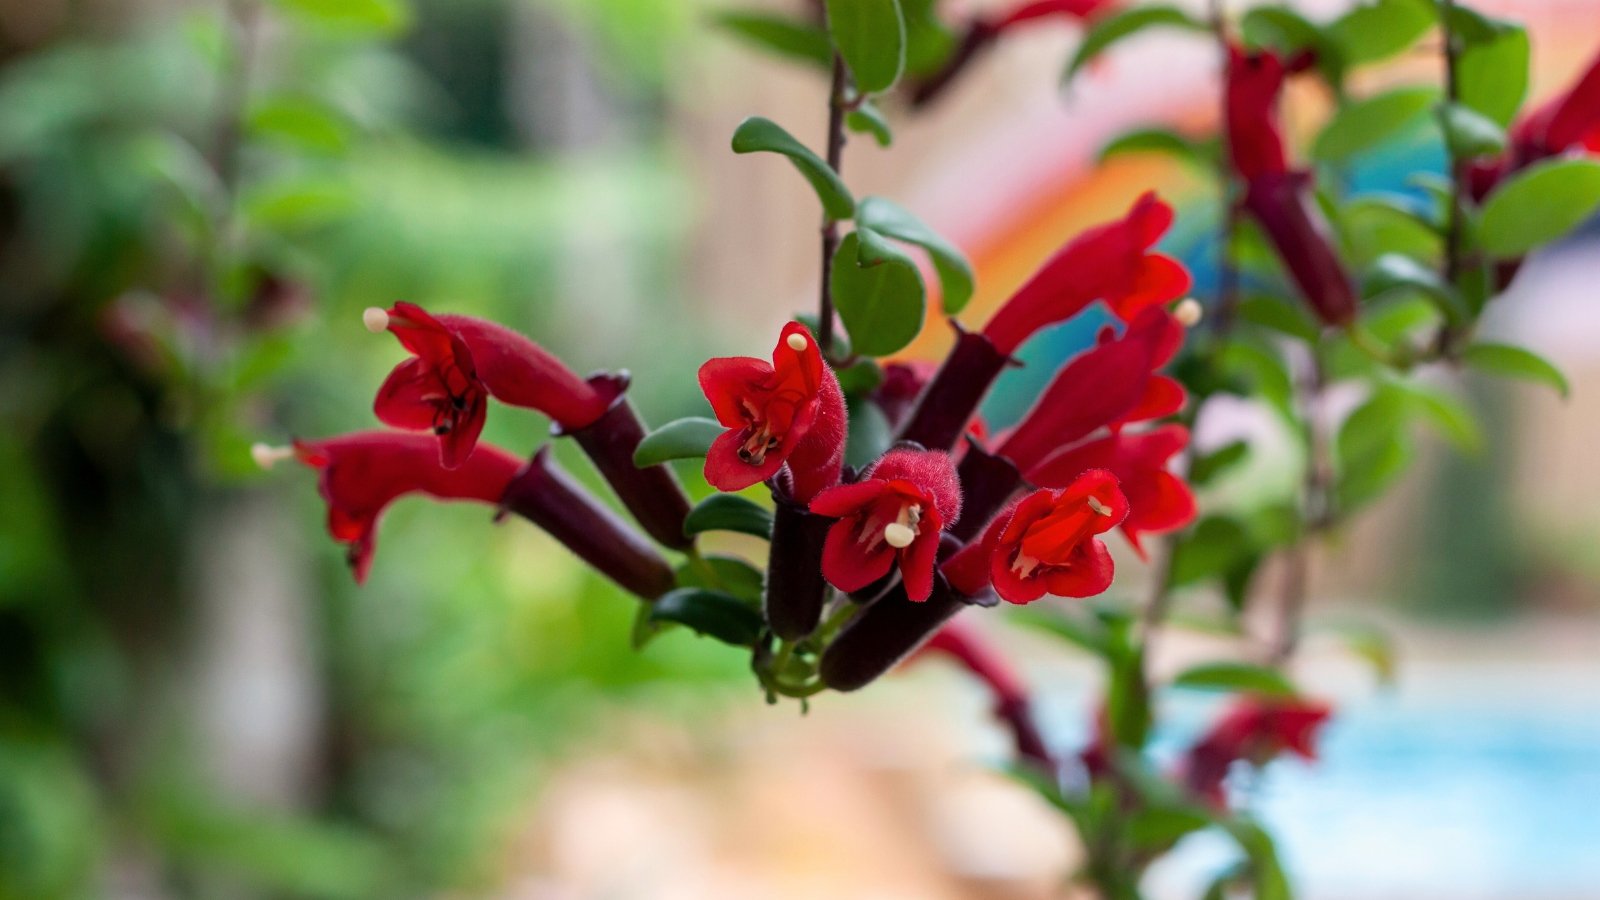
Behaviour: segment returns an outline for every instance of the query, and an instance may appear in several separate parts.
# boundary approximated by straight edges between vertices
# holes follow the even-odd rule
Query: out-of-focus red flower
[[[1572,86],[1546,103],[1513,127],[1511,137],[1527,162],[1576,148],[1582,148],[1591,152],[1600,152],[1600,55],[1597,56]]]
[[[1331,707],[1323,702],[1298,698],[1246,697],[1236,702],[1186,754],[1182,763],[1182,777],[1191,790],[1219,808],[1226,808],[1226,798],[1223,785],[1229,770],[1236,761],[1244,761],[1260,767],[1287,750],[1309,761],[1316,758],[1315,742],[1318,730],[1331,716]]]
[[[1141,543],[1141,534],[1169,532],[1187,526],[1196,516],[1196,506],[1192,492],[1183,479],[1167,469],[1169,460],[1187,446],[1190,437],[1187,427],[1170,424],[1137,434],[1117,432],[1058,453],[1030,471],[1026,476],[1031,483],[1045,487],[1064,487],[1085,472],[1095,469],[1109,470],[1116,476],[1130,506],[1130,512],[1121,525],[1121,529],[1140,556],[1146,555]]]
[[[374,405],[378,419],[393,428],[430,431],[438,435],[441,458],[446,467],[457,467],[471,454],[486,419],[487,398],[491,395],[502,402],[543,412],[569,431],[591,424],[607,411],[609,400],[529,339],[505,327],[477,318],[458,315],[433,316],[414,304],[401,302],[388,310],[368,309],[365,318],[370,330],[390,330],[413,356],[395,368],[380,388]]]
[[[1018,755],[1052,771],[1055,764],[1038,730],[1026,689],[1020,676],[1002,654],[986,640],[971,621],[952,618],[913,657],[919,659],[930,655],[943,654],[955,661],[988,687],[994,699],[994,713],[1011,731]]]
[[[997,451],[1026,472],[1059,450],[1105,426],[1117,427],[1147,413],[1168,414],[1185,400],[1181,386],[1153,372],[1172,358],[1183,340],[1183,328],[1174,317],[1160,308],[1146,309],[1119,338],[1108,328],[1101,333],[1100,344],[1076,357],[1061,370]]]
[[[1119,525],[1128,514],[1129,505],[1112,472],[1095,469],[1078,477],[1063,490],[1039,490],[1023,497],[993,519],[980,540],[968,545],[948,560],[942,570],[953,586],[971,596],[981,591],[987,581],[1001,598],[1015,604],[1028,604],[1048,594],[1066,597],[1089,597],[1104,592],[1114,580],[1114,564],[1107,548],[1097,536]]]
[[[926,601],[932,590],[934,566],[942,530],[957,521],[961,508],[960,486],[952,459],[942,451],[895,449],[884,455],[858,483],[833,487],[816,495],[810,502],[811,513],[839,519],[828,531],[822,558],[823,573],[837,589],[848,592],[861,590],[884,576],[897,563],[909,598],[915,601]]]
[[[1226,118],[1228,148],[1234,169],[1246,181],[1262,175],[1289,171],[1277,116],[1277,102],[1289,70],[1282,59],[1270,51],[1247,51],[1236,45],[1230,45],[1226,79]]]
[[[736,491],[775,476],[787,461],[793,480],[793,498],[802,504],[837,482],[842,465],[847,420],[843,396],[833,372],[823,360],[817,344],[804,325],[792,321],[784,327],[770,362],[748,357],[713,358],[699,369],[699,382],[719,422],[730,429],[715,440],[706,458],[705,477],[721,491]]]
[[[992,25],[996,31],[1002,31],[1027,22],[1052,17],[1061,17],[1086,22],[1106,13],[1119,5],[1119,0],[1034,0],[1020,4],[999,16]]]
[[[391,501],[410,493],[423,493],[442,500],[470,500],[496,506],[524,461],[497,447],[484,445],[453,469],[443,466],[435,440],[425,435],[375,431],[357,433],[316,441],[294,441],[293,456],[319,471],[319,490],[328,505],[328,529],[333,539],[348,546],[348,560],[357,583],[364,582],[372,560],[377,522]]]
[[[1356,316],[1356,295],[1348,273],[1334,246],[1332,228],[1315,199],[1310,172],[1266,173],[1250,180],[1244,203],[1275,247],[1277,254],[1313,311],[1327,325],[1341,325],[1349,322]]]
[[[1032,334],[1046,326],[1072,317],[1096,300],[1104,300],[1121,320],[1132,322],[1145,310],[1182,297],[1191,287],[1190,275],[1178,261],[1149,250],[1173,222],[1173,209],[1151,192],[1140,197],[1122,219],[1090,229],[1059,250],[1002,306],[982,331],[1000,353],[1010,355]]]

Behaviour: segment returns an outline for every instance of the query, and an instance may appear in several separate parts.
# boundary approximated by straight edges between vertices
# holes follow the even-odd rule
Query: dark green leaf
[[[801,20],[779,15],[750,11],[727,11],[714,15],[716,23],[747,42],[786,57],[824,67],[831,65],[832,46],[825,30],[814,24]]]
[[[879,458],[893,443],[893,429],[884,413],[875,403],[862,399],[852,404],[850,412],[846,448],[845,463],[859,469]]]
[[[1457,67],[1457,78],[1459,102],[1494,121],[1503,128],[1509,126],[1520,108],[1528,89],[1530,54],[1528,34],[1521,28],[1514,28],[1488,41],[1467,48],[1460,56]]]
[[[861,105],[847,114],[846,124],[852,132],[871,134],[880,147],[887,147],[892,144],[893,136],[888,122],[876,105],[869,101],[864,101]]]
[[[1556,159],[1535,164],[1513,175],[1494,190],[1485,201],[1479,227],[1479,241],[1485,251],[1498,258],[1516,258],[1562,237],[1592,216],[1600,205],[1600,162],[1584,159]]]
[[[704,556],[699,563],[692,560],[681,564],[676,572],[678,586],[720,591],[752,604],[759,604],[762,598],[764,573],[747,561],[736,557],[712,554]]]
[[[1233,692],[1292,698],[1297,692],[1294,687],[1281,672],[1273,668],[1243,662],[1219,661],[1192,666],[1181,673],[1173,680],[1173,687],[1201,690]]]
[[[1444,103],[1438,108],[1437,112],[1447,146],[1454,158],[1466,160],[1498,153],[1506,146],[1507,138],[1505,131],[1496,121],[1465,105]]]
[[[786,155],[812,186],[828,216],[834,219],[847,219],[854,213],[854,200],[845,184],[827,163],[776,123],[762,117],[750,117],[739,125],[732,138],[732,148],[735,153],[772,152]]]
[[[727,429],[715,420],[701,417],[688,417],[664,424],[641,440],[634,453],[634,463],[636,467],[643,468],[676,459],[704,457],[713,441]]]
[[[1175,807],[1147,807],[1135,811],[1126,824],[1128,839],[1134,847],[1144,850],[1164,850],[1185,836],[1208,827],[1213,823],[1208,813],[1193,808]]]
[[[898,79],[905,65],[906,47],[905,23],[897,0],[826,0],[828,28],[834,44],[850,69],[857,90],[865,95],[887,91]]]
[[[835,255],[830,283],[836,308],[848,331],[855,351],[868,356],[885,356],[906,346],[921,330],[924,314],[924,288],[915,264],[883,236],[870,229],[859,227],[843,239]]]
[[[1553,388],[1564,398],[1568,396],[1569,384],[1564,374],[1552,363],[1535,353],[1526,349],[1504,344],[1480,343],[1468,347],[1459,357],[1463,363],[1473,368],[1486,373],[1548,385]]]
[[[1458,3],[1451,3],[1448,13],[1448,21],[1455,36],[1469,48],[1478,44],[1490,42],[1519,27],[1513,23],[1488,16],[1469,6]],[[1437,0],[1442,7],[1442,0]]]
[[[1435,23],[1435,15],[1428,0],[1378,0],[1378,2],[1359,6],[1346,13],[1327,27],[1331,39],[1342,48],[1345,61],[1349,66],[1382,60],[1404,51],[1417,41]]]
[[[684,534],[691,537],[707,531],[731,531],[770,539],[772,527],[772,515],[770,511],[748,499],[737,495],[720,493],[709,496],[691,510],[684,523]]]
[[[841,389],[847,398],[863,397],[881,384],[884,377],[883,369],[873,359],[860,359],[846,367],[834,370]]]
[[[858,225],[895,239],[919,246],[929,253],[941,282],[943,309],[949,316],[960,312],[970,299],[974,290],[974,276],[969,262],[959,249],[898,204],[880,197],[865,197],[858,206],[856,217]]]
[[[1070,81],[1081,68],[1113,44],[1152,27],[1173,27],[1196,32],[1206,32],[1210,26],[1178,8],[1166,5],[1140,5],[1097,18],[1084,36],[1063,75],[1063,82]]]
[[[698,633],[735,646],[753,646],[763,627],[762,617],[755,607],[731,595],[699,588],[680,588],[663,595],[650,605],[650,619],[652,623],[671,622],[685,625]]]
[[[1431,87],[1407,87],[1389,91],[1349,103],[1340,108],[1318,136],[1312,148],[1312,154],[1319,162],[1340,163],[1369,150],[1401,133],[1409,126],[1417,122],[1438,99],[1438,91]]]

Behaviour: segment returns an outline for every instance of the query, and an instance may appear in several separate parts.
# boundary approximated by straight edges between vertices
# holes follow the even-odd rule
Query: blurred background
[[[740,654],[680,631],[631,652],[632,602],[521,521],[492,528],[484,509],[402,501],[386,519],[370,584],[354,589],[306,469],[255,470],[248,446],[372,427],[371,394],[401,350],[361,329],[360,309],[399,300],[491,317],[530,333],[578,369],[631,368],[637,405],[653,423],[704,410],[693,372],[708,355],[764,354],[780,321],[815,302],[816,202],[783,161],[731,155],[727,138],[745,115],[767,114],[816,147],[825,128],[825,83],[815,72],[757,55],[712,24],[713,0],[0,0],[0,897],[1036,897],[1057,895],[1076,854],[1067,824],[996,771],[1007,750],[977,689],[941,663],[924,663],[860,696],[820,696],[808,716],[763,704]],[[1468,457],[1427,445],[1406,484],[1314,562],[1314,628],[1297,674],[1340,707],[1319,765],[1280,764],[1253,790],[1306,896],[1324,898],[1580,898],[1600,895],[1600,553],[1600,479],[1591,449],[1600,437],[1600,227],[1592,226],[1528,265],[1494,313],[1494,330],[1560,362],[1574,383],[1572,398],[1440,377],[1487,413],[1481,449]],[[1096,166],[1099,147],[1133,124],[1209,125],[1216,62],[1206,46],[1156,36],[1127,42],[1068,94],[1057,79],[1077,32],[1052,22],[997,47],[928,112],[895,119],[893,148],[854,138],[843,168],[853,188],[896,198],[970,253],[980,292],[963,319],[976,324],[1058,244],[1155,187],[1181,207],[1169,248],[1190,257],[1203,284],[1215,197],[1178,163],[1133,156]],[[1084,742],[1097,690],[1093,666],[990,615],[981,624],[1020,655],[1060,745]],[[1595,2],[1497,2],[1487,9],[1529,22],[1539,95],[1564,84],[1597,48]],[[1230,851],[1197,838],[1151,873],[1152,896],[1193,897]],[[1382,625],[1400,649],[1390,685],[1330,636],[1351,622]],[[1355,177],[1397,191],[1440,159],[1423,144],[1366,163]],[[497,409],[487,438],[522,452],[546,442],[547,422]],[[1025,354],[1045,364],[1084,344],[1094,325],[1078,321],[1039,338]],[[1172,747],[1201,727],[1213,701],[1171,698]],[[1200,440],[1220,444],[1257,421],[1246,408],[1203,420]],[[1226,646],[1199,628],[1169,646],[1164,668]],[[951,334],[935,320],[907,355],[936,360]],[[1002,424],[1025,394],[1001,387],[986,412]],[[1381,77],[1435,77],[1436,59],[1418,57]],[[1119,591],[1138,597],[1141,568],[1126,554]],[[1213,598],[1184,595],[1178,613],[1202,619]]]

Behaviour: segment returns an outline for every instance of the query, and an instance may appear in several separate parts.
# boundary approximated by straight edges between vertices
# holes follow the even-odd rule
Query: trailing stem
[[[825,213],[821,242],[821,277],[818,322],[818,341],[824,357],[831,357],[833,348],[834,310],[831,281],[834,257],[839,243],[838,223]],[[830,168],[837,174],[841,171],[843,149],[845,141],[844,123],[847,107],[845,94],[847,74],[842,57],[835,52],[833,60],[830,92],[826,160]]]

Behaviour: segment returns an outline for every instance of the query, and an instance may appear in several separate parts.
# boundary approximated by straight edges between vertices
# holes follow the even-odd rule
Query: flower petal
[[[857,540],[856,530],[860,524],[854,519],[842,519],[831,526],[825,540],[822,561],[822,571],[827,580],[836,588],[847,593],[864,589],[888,573],[894,562],[895,550],[881,541],[869,553]]]

